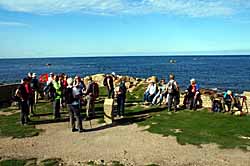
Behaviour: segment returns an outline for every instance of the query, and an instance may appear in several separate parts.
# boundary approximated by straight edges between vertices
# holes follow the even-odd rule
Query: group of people
[[[49,100],[53,102],[53,111],[54,119],[57,120],[61,118],[61,114],[60,112],[61,108],[66,107],[69,113],[70,121],[72,128],[72,132],[76,131],[83,132],[81,111],[83,105],[86,105],[86,118],[95,118],[95,102],[99,95],[99,87],[97,83],[90,77],[85,78],[85,82],[80,76],[75,76],[74,79],[70,77],[63,73],[59,75],[53,74],[55,73],[50,73],[45,83],[43,83],[43,93],[42,95],[47,96]],[[38,91],[41,84],[36,77],[36,73],[28,73],[28,76],[23,79],[19,87],[16,92],[15,96],[20,99],[21,115],[21,124],[26,125],[30,120],[29,115],[31,114],[35,115],[33,107],[37,103],[38,95]],[[114,86],[115,73],[105,75],[103,83],[107,90],[107,97],[114,99],[116,96],[117,102],[117,110],[118,116],[123,117],[124,115],[124,111],[126,95],[127,90],[123,79],[118,86]]]
[[[167,104],[168,108],[168,112],[172,110],[172,105],[175,112],[177,111],[177,105],[179,104],[180,100],[180,89],[178,84],[176,80],[175,79],[175,75],[170,73],[169,77],[169,81],[166,83],[164,79],[161,79],[159,84],[157,86],[156,80],[150,80],[149,84],[145,92],[144,93],[144,102],[152,104],[152,105],[159,104],[161,105],[164,100],[166,102],[163,104]],[[185,92],[186,92],[186,95],[184,96],[184,100],[183,104],[185,108],[188,107],[189,109],[193,109],[195,110],[199,107],[198,103],[201,107],[202,103],[200,92],[199,85],[197,84],[195,79],[190,79],[190,84],[188,88]]]
[[[99,85],[90,77],[85,78],[85,82],[80,76],[75,76],[74,79],[63,73],[59,75],[52,73],[50,73],[43,87],[44,96],[47,96],[53,103],[53,113],[56,120],[61,118],[61,115],[60,111],[62,107],[67,107],[73,132],[78,130],[79,132],[83,132],[81,111],[83,105],[86,105],[86,118],[95,118],[95,102],[99,95]],[[163,79],[157,84],[156,79],[149,80],[149,84],[144,94],[144,102],[154,105],[166,104],[168,108],[168,111],[172,111],[172,107],[175,113],[180,102],[180,88],[176,80],[174,74],[170,74],[168,82]],[[30,120],[29,115],[35,114],[34,107],[38,99],[38,92],[40,88],[39,80],[36,77],[36,73],[28,73],[28,76],[23,79],[21,85],[17,90],[15,96],[18,96],[21,109],[21,124],[26,125]],[[125,80],[121,79],[117,85],[114,83],[117,78],[114,72],[110,74],[106,74],[102,85],[105,86],[107,91],[107,98],[113,99],[115,98],[117,102],[117,115],[122,118],[124,115],[126,95],[127,89],[125,85]],[[183,107],[191,110],[195,110],[200,107],[202,107],[202,103],[200,89],[195,79],[191,79],[188,87],[185,92],[183,103]],[[221,110],[225,111],[227,106],[227,111],[231,111],[235,107],[241,110],[240,104],[231,91],[228,91],[224,94],[222,102],[218,102],[218,99],[214,98],[213,101],[212,110],[216,112],[222,112]]]
[[[218,95],[214,95],[216,96],[212,97],[212,111],[215,112],[228,112],[233,114],[234,112],[234,108],[237,108],[241,113],[243,105],[246,100],[246,97],[244,96],[238,96],[234,94],[231,90],[227,90],[227,92],[226,92],[220,96]],[[241,104],[241,98],[243,99]]]

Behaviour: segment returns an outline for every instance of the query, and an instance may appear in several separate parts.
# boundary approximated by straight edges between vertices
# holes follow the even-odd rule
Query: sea
[[[26,76],[28,72],[35,72],[39,77],[39,75],[52,72],[57,73],[65,73],[70,76],[78,75],[82,77],[89,75],[100,73],[109,73],[114,72],[119,75],[127,75],[142,78],[146,78],[153,75],[158,77],[167,79],[170,73],[174,73],[177,81],[182,89],[184,89],[188,86],[190,78],[195,78],[200,86],[201,88],[214,89],[225,91],[229,89],[239,93],[243,91],[250,90],[250,56],[243,56],[239,55],[231,56],[223,56],[218,56],[130,56],[98,57],[78,57],[56,58],[35,58],[13,59],[0,59],[0,83],[6,84],[7,83],[17,83]]]

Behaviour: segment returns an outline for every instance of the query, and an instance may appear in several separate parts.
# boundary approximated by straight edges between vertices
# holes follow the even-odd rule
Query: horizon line
[[[156,54],[158,55],[149,54],[139,55],[141,54],[135,55],[134,54],[132,55],[127,54],[125,55],[120,54],[114,55],[99,55],[95,54],[91,55],[82,55],[64,56],[50,56],[32,57],[0,57],[0,60],[5,59],[45,59],[50,58],[48,59],[59,58],[103,58],[120,57],[156,57],[192,57],[192,56],[199,57],[213,57],[218,56],[223,57],[223,56],[227,57],[244,56],[250,56],[250,53],[243,53],[239,54],[175,54],[171,55],[167,54]]]

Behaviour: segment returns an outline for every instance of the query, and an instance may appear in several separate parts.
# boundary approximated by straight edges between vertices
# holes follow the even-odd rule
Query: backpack
[[[105,77],[103,81],[103,86],[107,86],[107,77]]]
[[[167,90],[168,94],[172,94],[177,92],[177,88],[175,84],[177,82],[175,81],[169,81],[168,84]]]

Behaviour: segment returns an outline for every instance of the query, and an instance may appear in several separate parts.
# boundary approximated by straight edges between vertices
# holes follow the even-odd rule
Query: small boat
[[[53,64],[47,63],[46,66],[51,66]]]
[[[176,60],[172,59],[168,61],[170,62],[168,63],[175,64],[176,62]]]

